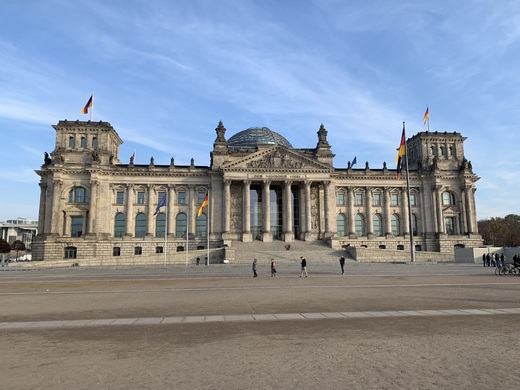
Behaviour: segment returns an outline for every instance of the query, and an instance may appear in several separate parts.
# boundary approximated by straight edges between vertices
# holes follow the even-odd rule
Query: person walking
[[[258,275],[256,270],[257,264],[257,259],[255,258],[252,264],[253,275],[254,273],[253,277],[257,277]]]
[[[200,257],[197,257],[196,260],[196,266],[199,266],[200,262]]]
[[[341,275],[345,274],[344,273],[345,257],[343,256],[341,256],[339,260],[340,265],[341,269]]]
[[[301,278],[304,274],[306,279],[308,276],[306,268],[307,267],[307,263],[306,259],[302,256],[300,257],[301,261],[301,271],[300,276]]]
[[[277,272],[276,270],[275,263],[274,259],[271,259],[271,277],[275,277]]]

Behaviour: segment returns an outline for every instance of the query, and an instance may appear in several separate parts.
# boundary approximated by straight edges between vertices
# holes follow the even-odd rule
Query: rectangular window
[[[355,204],[356,206],[360,206],[363,205],[363,194],[359,193],[356,193],[355,196]]]
[[[394,206],[398,206],[399,204],[399,194],[391,194],[391,205]]]
[[[416,195],[414,194],[410,194],[410,205],[412,206],[416,206],[417,204]]]
[[[142,247],[135,247],[134,250],[134,255],[142,255]]]
[[[116,204],[124,204],[124,191],[117,191],[116,196]]]
[[[180,204],[186,204],[186,193],[183,191],[181,191],[177,193],[177,203]]]
[[[121,248],[119,247],[113,247],[113,256],[119,257],[121,253]]]
[[[157,246],[156,249],[156,254],[160,254],[163,253],[163,247],[161,246]]]
[[[143,191],[139,191],[137,194],[137,203],[140,204],[144,204],[145,202],[145,192]]]
[[[373,205],[378,206],[382,205],[381,204],[381,194],[377,193],[376,192],[373,196]]]
[[[166,193],[165,191],[158,191],[157,194],[157,204],[159,204],[161,200],[162,200]]]
[[[338,193],[337,196],[337,204],[338,206],[342,206],[345,205],[345,194],[343,193]]]
[[[81,216],[72,216],[71,219],[71,237],[80,237],[83,233],[83,217]]]
[[[197,204],[200,205],[202,204],[206,195],[206,193],[204,192],[198,192],[197,195]]]
[[[67,259],[76,259],[77,257],[77,248],[75,247],[66,247],[65,249],[64,258]]]

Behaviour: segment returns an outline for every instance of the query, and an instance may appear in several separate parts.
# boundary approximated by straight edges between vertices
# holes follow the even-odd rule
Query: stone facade
[[[265,128],[248,129],[226,140],[226,130],[221,121],[218,125],[209,166],[176,165],[172,157],[169,165],[156,165],[152,156],[149,164],[135,164],[132,157],[127,165],[119,160],[119,147],[123,142],[110,124],[105,122],[60,121],[56,126],[56,146],[39,170],[41,189],[38,234],[33,243],[33,260],[82,259],[139,256],[157,258],[180,251],[214,248],[237,241],[287,242],[324,240],[333,248],[355,247],[373,249],[410,250],[412,233],[416,250],[453,254],[454,248],[479,246],[483,242],[477,231],[474,191],[477,178],[464,154],[464,138],[458,133],[421,132],[407,140],[409,167],[409,192],[405,179],[397,179],[395,170],[388,169],[385,162],[382,168],[370,169],[368,161],[363,168],[334,168],[334,155],[327,140],[327,131],[323,125],[319,128],[317,146],[312,149],[293,148],[282,136]],[[198,211],[207,193],[209,201],[199,217]],[[157,206],[165,196],[164,207]]]

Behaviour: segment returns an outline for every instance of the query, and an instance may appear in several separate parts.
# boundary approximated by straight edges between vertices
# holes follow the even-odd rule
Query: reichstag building
[[[475,184],[478,179],[464,153],[464,137],[458,132],[420,132],[407,140],[410,192],[409,197],[405,178],[398,180],[395,169],[389,169],[385,163],[380,167],[370,167],[368,162],[361,167],[334,167],[334,156],[324,125],[318,127],[316,148],[296,148],[282,135],[267,128],[252,127],[228,137],[223,122],[218,123],[209,166],[179,165],[172,159],[168,165],[155,164],[153,156],[147,164],[134,164],[133,158],[126,162],[120,161],[119,148],[123,142],[109,122],[73,121],[63,120],[53,127],[56,131],[55,150],[45,155],[44,164],[36,171],[40,178],[39,234],[33,241],[33,260],[103,258],[118,256],[140,256],[152,258],[165,252],[174,253],[186,250],[232,246],[235,242],[283,243],[323,241],[332,248],[359,247],[377,249],[409,250],[411,233],[416,251],[453,253],[455,247],[475,247],[483,244],[477,229],[475,201]],[[209,204],[197,215],[206,194]],[[157,207],[164,198],[164,207]]]

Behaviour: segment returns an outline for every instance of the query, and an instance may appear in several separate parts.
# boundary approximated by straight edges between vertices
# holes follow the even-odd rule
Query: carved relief
[[[242,184],[232,184],[230,187],[230,228],[231,232],[242,232],[242,198],[243,188]]]
[[[282,149],[277,149],[272,153],[263,157],[262,159],[249,162],[245,165],[249,168],[281,168],[300,169],[306,166],[303,161],[298,161],[294,160],[289,156],[287,151]]]

